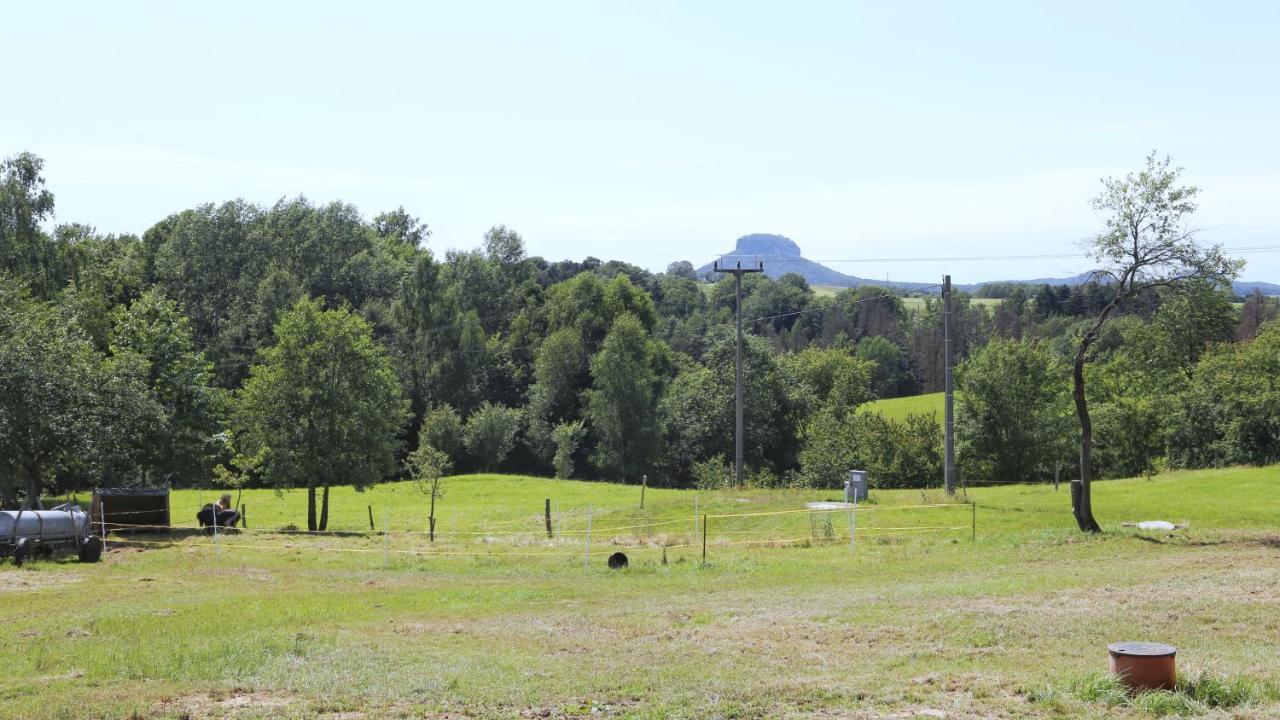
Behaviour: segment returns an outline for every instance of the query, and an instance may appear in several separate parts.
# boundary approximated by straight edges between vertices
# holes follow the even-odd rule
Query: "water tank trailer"
[[[77,506],[63,505],[51,510],[26,510],[0,511],[0,558],[12,556],[16,565],[20,565],[41,553],[50,557],[55,553],[76,553],[80,562],[96,562],[100,559],[103,548],[103,540],[91,534],[89,515]]]

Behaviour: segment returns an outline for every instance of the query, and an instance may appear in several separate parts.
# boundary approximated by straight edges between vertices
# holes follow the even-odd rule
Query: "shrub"
[[[565,479],[573,477],[574,467],[574,457],[585,435],[585,424],[580,420],[569,422],[559,423],[552,428],[551,436],[555,447],[555,451],[553,460],[556,471],[556,477]]]
[[[824,409],[810,424],[806,431],[806,445],[801,454],[802,484],[812,487],[840,488],[849,469],[866,469],[872,485],[878,488],[919,488],[935,486],[942,481],[942,442],[940,426],[934,415],[909,415],[900,422],[887,420],[878,413],[840,414]]]
[[[452,461],[457,462],[464,446],[463,424],[456,410],[447,403],[432,409],[424,416],[419,435],[420,444],[424,442],[444,454]]]
[[[522,416],[519,410],[490,403],[486,401],[469,418],[464,429],[464,439],[467,450],[475,459],[482,470],[491,471],[499,467],[513,448],[521,423]]]
[[[696,462],[691,466],[691,473],[694,479],[695,487],[701,490],[715,490],[725,487],[732,476],[732,469],[721,454],[712,458]]]

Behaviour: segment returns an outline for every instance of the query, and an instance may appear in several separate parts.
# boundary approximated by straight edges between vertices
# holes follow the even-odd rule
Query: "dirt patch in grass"
[[[201,717],[251,718],[260,717],[271,717],[285,710],[301,709],[302,703],[296,698],[273,693],[237,689],[224,692],[218,691],[199,693],[178,697],[164,702],[156,715],[166,714],[196,718]]]
[[[9,593],[31,592],[60,587],[80,582],[83,578],[77,574],[27,571],[20,570],[3,574],[4,581],[0,583],[0,594]]]

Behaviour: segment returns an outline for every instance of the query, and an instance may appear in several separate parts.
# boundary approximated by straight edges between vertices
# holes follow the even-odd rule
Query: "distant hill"
[[[798,244],[786,236],[761,233],[742,236],[736,241],[734,249],[723,255],[722,259],[740,258],[764,261],[764,273],[773,280],[789,273],[799,274],[811,285],[842,287],[858,287],[870,285],[902,290],[918,290],[937,294],[937,282],[910,282],[877,280],[847,275],[804,257]],[[1087,281],[1092,273],[1086,272],[1072,276],[1057,278],[1039,278],[1023,280],[1007,280],[998,282],[1032,285],[1077,285]],[[1252,281],[1235,281],[1233,285],[1233,292],[1238,295],[1248,295],[1257,287],[1264,295],[1280,295],[1280,284]],[[957,284],[955,289],[971,293],[977,291],[984,285],[992,283]],[[713,273],[714,263],[708,263],[697,270],[703,276]]]
[[[739,238],[733,250],[721,257],[730,260],[737,258],[764,261],[765,276],[775,279],[789,273],[799,274],[811,285],[820,285],[840,287],[858,287],[868,285],[907,290],[935,286],[936,283],[888,282],[881,280],[873,280],[845,274],[803,257],[797,244],[786,236],[771,234],[751,234]],[[709,263],[698,269],[699,276],[713,272],[714,263]]]

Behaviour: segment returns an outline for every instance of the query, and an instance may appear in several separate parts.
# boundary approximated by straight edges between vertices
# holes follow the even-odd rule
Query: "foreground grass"
[[[759,491],[704,493],[648,489],[642,511],[637,487],[486,475],[450,479],[440,513],[442,530],[478,533],[425,541],[425,498],[410,484],[385,485],[366,493],[334,490],[333,526],[368,530],[368,505],[387,536],[316,538],[253,532],[225,538],[176,537],[109,553],[103,565],[48,562],[0,573],[0,717],[568,717],[582,715],[641,717],[993,717],[1149,717],[1151,707],[1094,701],[1066,691],[1051,698],[1026,688],[1062,687],[1106,667],[1106,642],[1148,638],[1178,645],[1180,668],[1272,687],[1280,680],[1280,541],[1276,536],[1275,469],[1230,469],[1097,484],[1095,503],[1108,532],[1092,539],[1072,531],[1066,490],[1021,486],[970,490],[979,522],[976,542],[966,529],[917,535],[872,532],[897,527],[964,525],[969,507],[908,508],[944,500],[920,491],[878,491],[856,521],[862,535],[851,552],[843,512],[830,516],[837,536],[828,541],[805,513],[711,519],[708,565],[701,564],[692,511],[714,515],[772,512],[831,497],[831,492]],[[252,531],[304,523],[304,496],[246,491]],[[1207,716],[1276,717],[1280,701],[1266,690],[1229,710],[1202,706]],[[1190,525],[1175,533],[1140,533],[1121,523],[1161,518]],[[182,491],[172,497],[176,523],[212,494]],[[602,554],[619,548],[633,557],[626,572],[604,570]],[[556,538],[541,533],[543,501],[552,498]],[[739,545],[740,538],[781,540],[797,536],[799,547]],[[588,507],[593,529],[593,556],[583,568]],[[669,525],[626,530],[630,525],[671,521]]]

